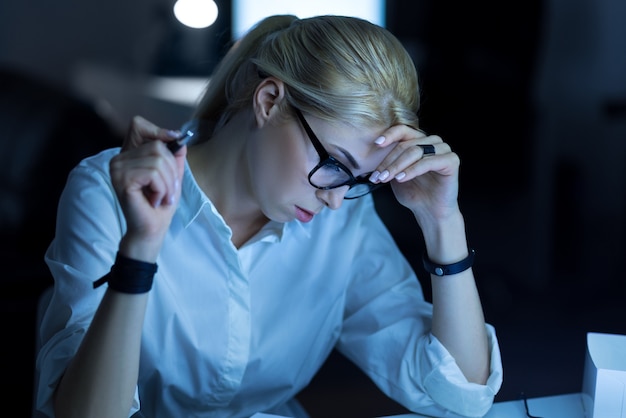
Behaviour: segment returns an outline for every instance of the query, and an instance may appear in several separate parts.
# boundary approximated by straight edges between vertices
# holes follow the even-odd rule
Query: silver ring
[[[427,145],[417,145],[421,148],[422,148],[424,156],[425,155],[434,155],[435,153],[435,148],[434,146],[430,144],[425,144]]]

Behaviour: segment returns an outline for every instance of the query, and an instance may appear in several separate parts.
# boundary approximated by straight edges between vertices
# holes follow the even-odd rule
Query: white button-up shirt
[[[231,242],[231,229],[201,189],[186,166],[180,203],[158,258],[158,269],[149,298],[142,336],[139,380],[131,414],[140,409],[145,417],[246,417],[258,412],[281,412],[281,407],[308,384],[334,347],[358,365],[386,394],[413,411],[440,416],[480,416],[488,410],[502,382],[500,355],[493,327],[487,325],[491,346],[491,375],[487,385],[469,384],[448,352],[430,332],[432,308],[424,299],[418,280],[376,212],[371,196],[345,202],[339,211],[324,210],[309,223],[270,223],[238,250]],[[55,386],[81,342],[107,286],[93,290],[92,282],[109,272],[127,225],[111,184],[107,163],[120,149],[111,149],[83,161],[72,172],[60,201],[56,235],[46,254],[46,261],[55,279],[54,292],[40,329],[43,345],[37,357],[38,384],[37,407],[53,417],[51,398]]]

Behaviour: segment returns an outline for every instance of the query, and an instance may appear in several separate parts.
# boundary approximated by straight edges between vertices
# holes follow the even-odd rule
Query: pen
[[[181,136],[176,140],[167,143],[168,149],[174,154],[183,146],[185,145],[196,135],[198,127],[198,120],[191,120],[182,125],[181,131]]]

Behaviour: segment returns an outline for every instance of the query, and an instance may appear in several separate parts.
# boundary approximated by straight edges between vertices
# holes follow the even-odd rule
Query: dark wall
[[[0,156],[0,262],[3,267],[0,283],[0,319],[6,338],[0,349],[0,369],[6,377],[0,384],[0,398],[14,406],[15,416],[30,416],[35,351],[35,323],[37,300],[42,291],[53,282],[44,261],[44,252],[54,236],[57,203],[69,172],[81,159],[100,150],[121,144],[121,139],[112,130],[110,125],[96,112],[91,103],[84,102],[55,86],[19,72],[7,71],[0,68],[0,141],[3,151]]]
[[[428,132],[441,135],[462,158],[460,202],[465,213],[470,244],[478,250],[475,269],[487,320],[498,328],[505,365],[505,384],[497,400],[515,399],[522,390],[532,397],[580,390],[586,331],[626,333],[626,260],[626,24],[626,3],[620,0],[566,0],[510,2],[457,2],[388,0],[388,28],[401,39],[414,58],[420,75],[422,92],[421,125]],[[85,63],[109,66],[132,75],[203,75],[223,53],[228,42],[228,11],[214,28],[203,32],[186,31],[173,24],[168,1],[33,1],[8,0],[0,3],[0,67],[7,69],[0,80],[0,140],[4,141],[2,207],[3,264],[14,266],[3,273],[1,294],[3,326],[13,338],[2,354],[4,376],[3,399],[30,399],[34,328],[34,308],[38,294],[48,281],[41,257],[50,238],[58,191],[68,168],[84,154],[120,140],[93,105],[75,95],[75,69]],[[337,411],[335,400],[345,400],[344,416],[380,415],[402,410],[382,396],[335,353],[302,398],[317,416],[331,416],[327,410]],[[428,297],[429,283],[420,267],[421,237],[405,225],[414,221],[386,192],[376,194],[377,205],[401,247],[421,277]],[[227,10],[228,1],[217,2]]]

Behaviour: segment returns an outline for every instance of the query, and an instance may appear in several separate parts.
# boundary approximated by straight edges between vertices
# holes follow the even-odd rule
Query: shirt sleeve
[[[436,337],[431,334],[432,305],[424,299],[420,283],[406,260],[372,206],[367,204],[360,216],[365,236],[360,238],[361,245],[354,255],[354,274],[347,295],[344,321],[337,349],[364,371],[384,393],[413,412],[438,417],[481,417],[489,410],[502,382],[502,367],[498,343],[493,327],[487,325],[491,356],[491,369],[487,384],[483,385],[468,382],[453,358]]]
[[[35,406],[39,415],[53,417],[52,395],[69,362],[77,351],[105,292],[106,285],[94,290],[93,282],[110,271],[125,227],[124,218],[113,190],[108,172],[108,161],[118,150],[108,150],[97,156],[83,161],[71,172],[59,202],[55,236],[44,257],[54,279],[54,287],[52,297],[43,317],[39,331],[42,344],[37,355],[36,366],[36,395]],[[139,404],[136,390],[131,414],[137,411]]]

